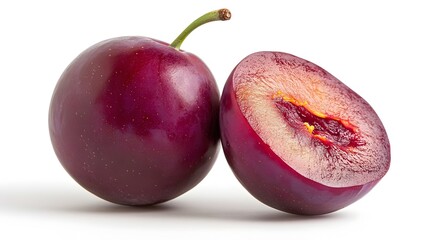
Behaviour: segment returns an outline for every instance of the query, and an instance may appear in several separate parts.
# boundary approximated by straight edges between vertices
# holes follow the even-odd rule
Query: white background
[[[399,237],[394,239],[428,239],[427,226],[428,206],[428,134],[429,28],[429,9],[423,1],[251,1],[163,1],[159,0],[145,1],[22,1],[0,2],[0,235],[0,239],[153,239],[159,238],[200,239],[270,239],[369,239]],[[117,206],[98,199],[76,184],[60,165],[54,153],[49,139],[47,117],[51,94],[61,73],[74,57],[92,44],[108,38],[127,35],[141,35],[170,42],[193,20],[206,12],[225,7],[232,11],[232,19],[228,22],[209,23],[193,32],[183,44],[182,49],[196,54],[210,67],[221,90],[232,68],[248,54],[263,50],[283,51],[302,57],[322,66],[365,98],[379,114],[389,135],[392,151],[391,168],[383,180],[367,195],[353,205],[332,214],[316,217],[300,217],[280,212],[261,204],[243,189],[231,172],[221,151],[213,170],[198,186],[180,197],[157,207],[140,209]]]

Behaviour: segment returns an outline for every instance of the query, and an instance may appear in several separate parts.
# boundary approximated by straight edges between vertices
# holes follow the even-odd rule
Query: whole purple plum
[[[49,127],[52,143],[57,156],[66,171],[83,187],[94,194],[110,202],[127,205],[148,205],[164,202],[179,196],[192,188],[206,176],[215,161],[219,146],[219,129],[218,124],[219,92],[213,76],[207,66],[195,55],[179,50],[180,45],[189,33],[197,27],[208,22],[218,20],[228,20],[230,16],[229,10],[223,9],[205,14],[194,22],[170,45],[160,41],[145,37],[122,37],[106,40],[92,46],[79,55],[66,69],[59,80],[53,94],[49,111]]]
[[[325,214],[342,208],[354,202],[371,190],[388,171],[390,163],[390,144],[382,123],[373,109],[363,98],[322,68],[308,61],[289,54],[278,52],[258,52],[248,56],[239,63],[232,72],[223,90],[220,107],[220,124],[222,145],[228,162],[237,178],[252,195],[267,205],[280,210],[296,214],[309,215]]]

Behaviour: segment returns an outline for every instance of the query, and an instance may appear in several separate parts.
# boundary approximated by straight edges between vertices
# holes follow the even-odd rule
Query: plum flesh
[[[386,132],[376,113],[365,100],[322,68],[310,62],[289,54],[277,52],[260,52],[249,55],[237,65],[226,82],[221,100],[220,116],[221,138],[225,155],[231,168],[238,179],[251,194],[262,202],[274,208],[291,213],[307,215],[325,214],[342,208],[356,201],[373,188],[386,173],[390,164],[390,146]]]
[[[107,40],[94,45],[78,56],[68,67],[60,78],[52,97],[49,113],[49,130],[54,149],[61,163],[70,175],[82,186],[99,197],[115,203],[129,205],[147,205],[163,202],[174,198],[189,190],[202,180],[212,167],[218,151],[219,133],[218,120],[219,92],[212,74],[203,62],[193,54],[178,50],[165,43],[145,37],[122,37]]]

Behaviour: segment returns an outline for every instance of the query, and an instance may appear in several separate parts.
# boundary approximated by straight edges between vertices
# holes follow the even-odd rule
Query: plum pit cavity
[[[358,133],[358,129],[346,120],[343,120],[332,116],[328,116],[322,113],[310,109],[307,105],[290,98],[277,96],[280,94],[278,93],[273,96],[274,103],[277,108],[282,114],[285,120],[288,124],[296,129],[301,129],[308,134],[314,139],[313,144],[318,145],[323,144],[329,151],[334,145],[344,151],[367,144],[361,138]]]

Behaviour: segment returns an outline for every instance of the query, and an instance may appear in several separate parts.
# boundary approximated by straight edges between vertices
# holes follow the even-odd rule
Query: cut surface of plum
[[[380,120],[375,112],[365,100],[329,73],[316,65],[303,59],[285,53],[269,52],[259,52],[245,58],[235,69],[232,76],[234,90],[238,105],[245,118],[256,133],[270,149],[287,164],[301,175],[314,181],[330,187],[347,187],[365,184],[380,179],[388,171],[390,160],[390,148],[385,130]]]

